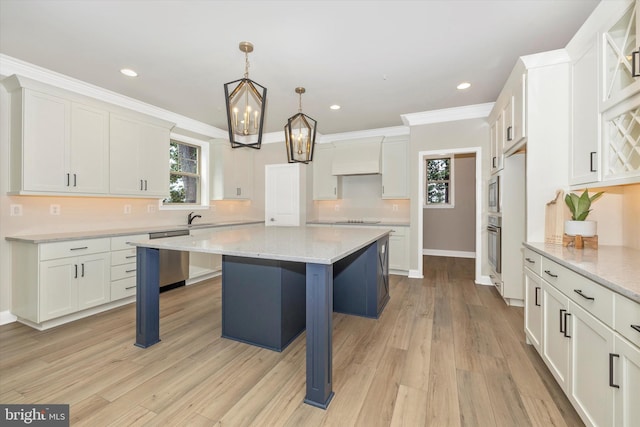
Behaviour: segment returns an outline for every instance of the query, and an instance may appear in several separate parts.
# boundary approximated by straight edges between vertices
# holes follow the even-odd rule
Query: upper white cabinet
[[[210,153],[210,166],[211,170],[210,177],[211,200],[218,200],[235,199],[240,200],[252,198],[253,194],[254,149],[248,148],[240,148],[232,149],[228,141],[212,141]]]
[[[633,61],[639,56],[638,17],[638,1],[619,1],[615,2],[601,2],[589,19],[567,46],[567,51],[571,58],[571,116],[572,120],[569,159],[569,180],[571,185],[578,186],[595,183],[599,186],[615,185],[640,182],[640,138],[639,107],[640,78],[633,75],[639,75],[640,70],[634,70]]]
[[[407,148],[408,142],[405,136],[394,138],[385,138],[382,144],[382,199],[405,199],[409,198],[408,171],[408,152]]]
[[[11,89],[12,114],[11,131],[11,191],[20,194],[55,193],[73,193],[104,194],[108,192],[108,113],[103,110],[74,102],[57,95],[15,85]]]
[[[599,153],[600,139],[598,101],[598,72],[597,39],[594,35],[590,44],[571,61],[571,131],[570,156],[570,184],[575,185],[594,182],[600,180]]]
[[[133,195],[140,197],[153,197],[158,198],[167,196],[169,191],[169,129],[121,115],[110,114],[110,194]]]
[[[13,75],[2,82],[11,95],[10,192],[14,194],[53,195],[126,195],[140,197],[162,197],[168,193],[168,162],[169,130],[173,124],[29,79]]]
[[[314,150],[314,156],[312,164],[313,172],[313,200],[338,200],[341,196],[340,179],[335,175],[332,174],[333,151],[334,145],[329,143],[326,144],[317,144]]]

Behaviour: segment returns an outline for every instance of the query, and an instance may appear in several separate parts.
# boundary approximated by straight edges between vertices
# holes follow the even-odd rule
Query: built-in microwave
[[[500,204],[501,200],[500,193],[500,175],[496,175],[491,177],[488,184],[488,208],[489,212],[496,213],[500,213]]]

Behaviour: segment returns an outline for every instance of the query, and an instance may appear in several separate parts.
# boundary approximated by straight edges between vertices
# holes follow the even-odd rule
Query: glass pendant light
[[[248,54],[254,50],[251,42],[240,42],[239,48],[245,55],[245,71],[244,78],[224,84],[225,97],[230,144],[232,148],[247,147],[259,149],[261,145],[267,89],[259,84],[249,79],[249,65]]]
[[[302,113],[302,94],[306,92],[304,87],[298,87],[294,90],[299,96],[299,112],[295,115],[289,118],[284,128],[286,149],[289,163],[308,163],[312,161],[315,144],[317,121]]]

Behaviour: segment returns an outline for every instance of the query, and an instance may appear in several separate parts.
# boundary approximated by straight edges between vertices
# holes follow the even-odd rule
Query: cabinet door
[[[68,163],[70,112],[70,102],[58,97],[24,89],[23,97],[23,147],[22,172],[23,190],[30,191],[62,192],[67,191],[66,174]]]
[[[506,151],[513,146],[516,142],[513,125],[514,119],[514,108],[513,96],[511,96],[508,101],[503,110],[502,116],[503,118],[503,133],[504,137],[503,144],[503,151]]]
[[[404,271],[409,270],[409,266],[408,262],[409,258],[409,249],[408,238],[404,229],[399,230],[398,229],[392,231],[389,238],[389,268],[395,270],[402,270]]]
[[[595,426],[614,426],[613,411],[613,405],[614,389],[609,386],[609,355],[614,351],[614,333],[608,328],[585,310],[573,303],[570,303],[571,316],[567,326],[570,331],[571,339],[571,384],[569,397],[582,417],[587,419]]]
[[[571,120],[570,163],[570,183],[575,185],[599,181],[599,144],[600,140],[599,129],[598,87],[597,41],[595,37],[589,48],[580,56],[571,62]]]
[[[542,351],[542,309],[543,303],[542,301],[543,295],[541,283],[541,279],[529,270],[525,268],[525,332],[532,345],[541,353]]]
[[[409,198],[408,183],[408,176],[407,141],[395,141],[393,142],[386,142],[382,144],[382,199],[398,199]]]
[[[80,104],[73,103],[71,109],[71,127],[70,164],[67,172],[69,176],[69,191],[86,193],[103,194],[107,193],[109,188],[109,145],[108,140],[109,124],[109,116],[107,111],[98,109]]]
[[[493,124],[492,124],[490,132],[490,169],[493,174],[503,168],[503,151],[504,143],[503,139],[504,135],[503,129],[504,121],[503,116],[501,113]]]
[[[110,151],[110,193],[115,194],[120,194],[139,195],[143,190],[143,179],[138,168],[138,163],[140,144],[140,128],[137,121],[111,114],[110,117],[110,135],[109,139]]]
[[[75,312],[78,306],[78,286],[77,281],[78,271],[77,258],[65,258],[40,262],[40,311],[39,322],[51,319]]]
[[[640,426],[640,404],[638,404],[638,399],[640,395],[640,349],[627,341],[616,335],[614,339],[615,343],[615,355],[612,359],[613,367],[611,382],[620,388],[614,388],[614,400],[615,404],[614,421],[616,426],[627,427]]]
[[[566,328],[567,313],[568,307],[568,298],[562,294],[546,282],[542,281],[543,301],[543,331],[542,335],[543,341],[543,359],[558,382],[564,391],[568,391],[569,367],[570,333]]]
[[[340,198],[339,189],[339,181],[338,176],[332,175],[333,147],[331,144],[325,144],[315,147],[312,165],[313,171],[313,200],[336,200]]]
[[[513,127],[514,143],[518,142],[527,136],[526,127],[527,123],[526,118],[526,104],[527,78],[527,74],[522,74],[515,87],[513,93]]]
[[[143,181],[143,191],[141,192],[143,196],[149,196],[166,197],[169,193],[169,149],[170,139],[169,130],[155,125],[140,123],[140,147],[137,167],[140,177]]]
[[[78,310],[81,310],[106,303],[110,301],[110,253],[100,253],[79,257],[77,261],[78,269]]]

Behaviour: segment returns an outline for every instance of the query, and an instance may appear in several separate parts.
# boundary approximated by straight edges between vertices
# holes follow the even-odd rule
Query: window
[[[200,204],[201,182],[200,147],[173,140],[170,141],[170,175],[169,184],[170,194],[168,198],[164,199],[163,204]]]
[[[428,207],[453,207],[453,157],[440,157],[438,158],[429,158],[425,159],[425,186],[426,190],[425,199],[425,205]]]

